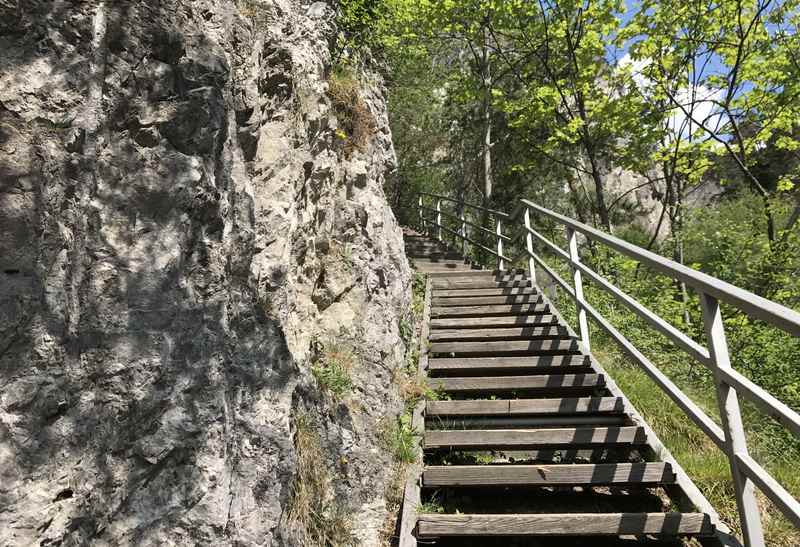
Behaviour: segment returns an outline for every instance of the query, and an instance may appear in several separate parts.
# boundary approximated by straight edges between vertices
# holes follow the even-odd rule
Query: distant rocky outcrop
[[[354,537],[364,545],[378,545],[387,512],[383,495],[393,467],[380,431],[403,408],[393,378],[405,353],[397,324],[408,307],[410,270],[403,253],[401,232],[383,196],[382,181],[395,162],[380,79],[360,73],[362,103],[375,120],[371,137],[354,148],[340,130],[328,88],[333,6],[292,0],[29,0],[0,2],[0,545],[304,545],[308,532],[290,512],[294,486],[301,475],[296,434],[299,422],[316,441],[317,466],[327,482],[325,504],[349,519]],[[348,347],[350,389],[342,399],[329,394],[311,372],[333,340]]]

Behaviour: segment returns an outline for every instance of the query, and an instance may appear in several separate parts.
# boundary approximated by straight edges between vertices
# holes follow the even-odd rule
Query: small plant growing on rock
[[[341,342],[329,342],[324,345],[316,363],[312,367],[312,373],[320,386],[331,393],[337,399],[343,398],[353,387],[350,372],[355,361],[356,356],[351,346]]]
[[[364,151],[371,136],[376,132],[377,126],[376,120],[363,98],[360,90],[361,86],[352,68],[343,64],[334,68],[328,78],[328,91],[339,126],[336,132],[337,138],[344,142],[344,155],[348,158],[356,151]]]
[[[357,544],[353,531],[352,517],[348,511],[332,499],[329,490],[331,479],[325,464],[326,456],[322,448],[320,437],[314,427],[314,421],[308,414],[300,414],[294,418],[294,443],[297,456],[297,470],[292,484],[288,508],[288,519],[302,534],[302,544],[311,547],[349,547]]]
[[[387,430],[385,438],[393,454],[396,461],[403,463],[413,463],[417,460],[418,446],[416,436],[411,424],[412,418],[410,414],[407,413],[400,416],[396,422]]]

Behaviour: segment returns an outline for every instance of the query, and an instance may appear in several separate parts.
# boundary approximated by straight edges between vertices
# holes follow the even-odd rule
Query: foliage
[[[345,157],[350,157],[354,151],[364,151],[371,136],[375,133],[377,125],[373,114],[369,109],[360,92],[361,86],[352,68],[345,65],[339,65],[331,73],[328,79],[328,91],[339,126],[336,134],[338,139],[342,142]]]
[[[316,361],[312,366],[312,373],[320,386],[331,393],[335,398],[340,399],[350,392],[353,386],[350,372],[357,358],[352,347],[345,342],[328,342],[323,345],[321,352]]]
[[[419,433],[414,431],[411,424],[412,419],[411,414],[405,413],[399,417],[397,421],[393,424],[386,433],[386,442],[394,456],[395,460],[401,463],[414,463],[417,459],[419,445],[418,438]]]
[[[297,457],[297,470],[291,486],[288,508],[288,520],[302,536],[304,545],[311,547],[345,547],[357,545],[351,514],[344,505],[333,500],[329,487],[331,479],[324,463],[326,459],[318,432],[314,429],[312,416],[301,414],[294,418],[294,441]]]

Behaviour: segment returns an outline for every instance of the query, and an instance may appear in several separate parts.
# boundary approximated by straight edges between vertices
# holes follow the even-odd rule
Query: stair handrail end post
[[[423,234],[426,232],[424,216],[423,208],[424,206],[424,200],[423,202],[424,197],[421,192],[418,196],[418,217],[419,227]]]
[[[530,208],[523,203],[524,211],[524,224],[526,228],[526,248],[528,252],[528,267],[529,279],[532,285],[536,285],[536,272],[535,261],[533,258],[533,237],[530,231],[532,228],[531,221]]]
[[[736,389],[724,380],[721,371],[732,369],[719,301],[713,296],[701,291],[699,295],[703,314],[703,320],[716,387],[716,393],[723,430],[725,434],[725,451],[728,458],[736,496],[736,500],[742,529],[742,534],[746,547],[766,547],[760,513],[756,497],[755,484],[740,467],[737,454],[748,455],[747,443]]]
[[[498,215],[495,217],[496,239],[497,264],[498,270],[503,271],[505,270],[505,261],[503,257],[503,241],[502,224],[502,220]]]
[[[581,271],[575,266],[580,260],[577,239],[577,232],[572,227],[567,225],[566,227],[566,235],[568,243],[570,262],[573,278],[573,285],[576,308],[578,327],[578,333],[581,339],[584,351],[588,353],[590,350],[590,341],[587,312],[583,304],[585,301],[584,297]]]
[[[436,214],[437,234],[437,238],[440,242],[443,240],[442,229],[442,219],[441,204],[442,200],[437,198],[436,205]]]
[[[465,260],[467,256],[467,241],[468,235],[467,231],[466,212],[465,214],[466,208],[464,202],[460,200],[459,207],[461,226],[460,234],[462,239],[462,255]]]

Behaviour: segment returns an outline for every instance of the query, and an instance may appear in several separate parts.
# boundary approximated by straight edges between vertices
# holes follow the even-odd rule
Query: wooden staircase
[[[406,252],[418,271],[428,274],[425,323],[422,330],[421,374],[440,396],[421,407],[415,421],[422,431],[424,459],[406,490],[400,547],[419,544],[443,546],[458,545],[604,546],[609,545],[721,545],[715,526],[716,516],[698,511],[688,500],[684,490],[695,487],[595,359],[582,350],[582,344],[541,291],[523,273],[482,271],[463,261],[458,254],[421,234],[406,232]]]

